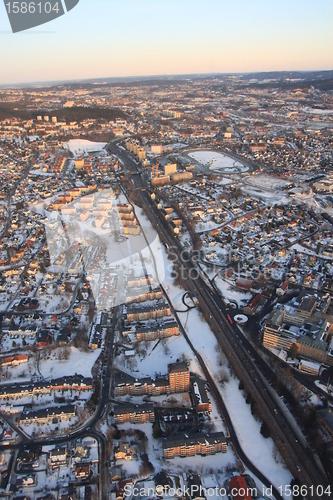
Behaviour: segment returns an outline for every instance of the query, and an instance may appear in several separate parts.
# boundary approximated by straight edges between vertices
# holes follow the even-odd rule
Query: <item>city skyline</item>
[[[269,7],[261,0],[257,0],[250,5],[243,0],[238,0],[232,4],[211,0],[203,6],[198,0],[177,2],[171,0],[167,6],[147,0],[138,4],[131,0],[121,5],[103,0],[92,6],[85,0],[81,0],[77,7],[67,14],[41,27],[17,34],[10,33],[4,5],[0,6],[0,33],[3,50],[2,56],[4,71],[0,80],[1,85],[24,83],[139,76],[234,73],[301,70],[332,70],[333,43],[330,30],[333,13],[333,4],[327,0],[323,0],[318,4],[296,0],[291,5],[285,0],[281,2],[271,1]]]

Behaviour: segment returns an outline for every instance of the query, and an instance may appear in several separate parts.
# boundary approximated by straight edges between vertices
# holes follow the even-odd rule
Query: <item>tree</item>
[[[265,421],[263,422],[261,426],[260,432],[263,436],[263,437],[267,439],[268,438],[271,436],[271,433],[269,428]]]
[[[160,428],[157,424],[153,424],[153,438],[157,439],[158,438],[162,436],[162,434]]]

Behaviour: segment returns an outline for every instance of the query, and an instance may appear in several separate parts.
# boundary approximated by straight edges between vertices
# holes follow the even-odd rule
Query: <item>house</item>
[[[56,447],[56,448],[50,451],[50,463],[52,468],[55,468],[67,464],[67,451],[66,447]]]
[[[30,475],[18,477],[16,483],[17,487],[21,488],[32,487],[36,486],[37,484],[37,474],[30,474]]]
[[[80,465],[76,465],[75,472],[75,478],[78,479],[85,479],[89,478],[91,472],[90,469],[90,465],[88,464],[82,464]]]
[[[250,488],[249,488],[245,479],[243,476],[238,475],[233,477],[232,477],[229,482],[232,498],[235,500],[252,500],[252,497],[250,493]]]
[[[277,296],[282,296],[287,292],[289,284],[288,285],[288,281],[284,281],[280,287],[278,288],[277,288],[276,292]]]
[[[114,467],[110,472],[111,480],[112,482],[116,482],[121,480],[122,472],[122,470],[118,467]]]
[[[51,338],[49,330],[43,329],[39,331],[37,335],[37,347],[45,347],[50,343],[51,339]]]
[[[208,392],[206,386],[202,380],[196,377],[192,384],[193,394],[194,392],[194,398],[196,405],[196,406],[198,413],[209,412],[211,412],[211,402],[208,396]]]
[[[1,366],[17,366],[23,363],[29,362],[28,361],[28,355],[26,354],[18,355],[20,354],[16,354],[13,356],[11,356],[3,358],[3,360]]]
[[[133,479],[129,479],[125,480],[120,480],[117,485],[116,492],[117,493],[116,500],[123,500],[126,496],[126,490],[132,487],[133,485]]]
[[[263,298],[261,293],[258,293],[252,298],[244,308],[244,313],[248,315],[253,315],[256,311],[261,303]]]
[[[118,447],[115,450],[115,460],[123,460],[121,459],[128,460],[132,460],[133,455],[136,453],[135,450],[131,449],[129,443],[125,442],[120,442]]]
[[[196,474],[190,474],[187,478],[187,483],[191,500],[204,500],[206,499],[200,476]]]

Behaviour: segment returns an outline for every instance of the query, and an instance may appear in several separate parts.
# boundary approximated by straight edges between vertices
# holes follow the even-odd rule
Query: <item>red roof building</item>
[[[249,492],[249,489],[245,479],[243,476],[234,476],[234,477],[230,479],[229,484],[231,491],[232,496],[234,500],[252,500],[252,498]]]

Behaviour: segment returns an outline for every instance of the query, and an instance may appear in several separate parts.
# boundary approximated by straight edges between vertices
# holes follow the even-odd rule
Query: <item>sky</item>
[[[0,84],[148,75],[215,73],[239,73],[259,71],[333,69],[333,0],[110,0],[81,0],[77,6],[65,15],[46,24],[24,32],[12,34],[4,3],[0,1]]]

